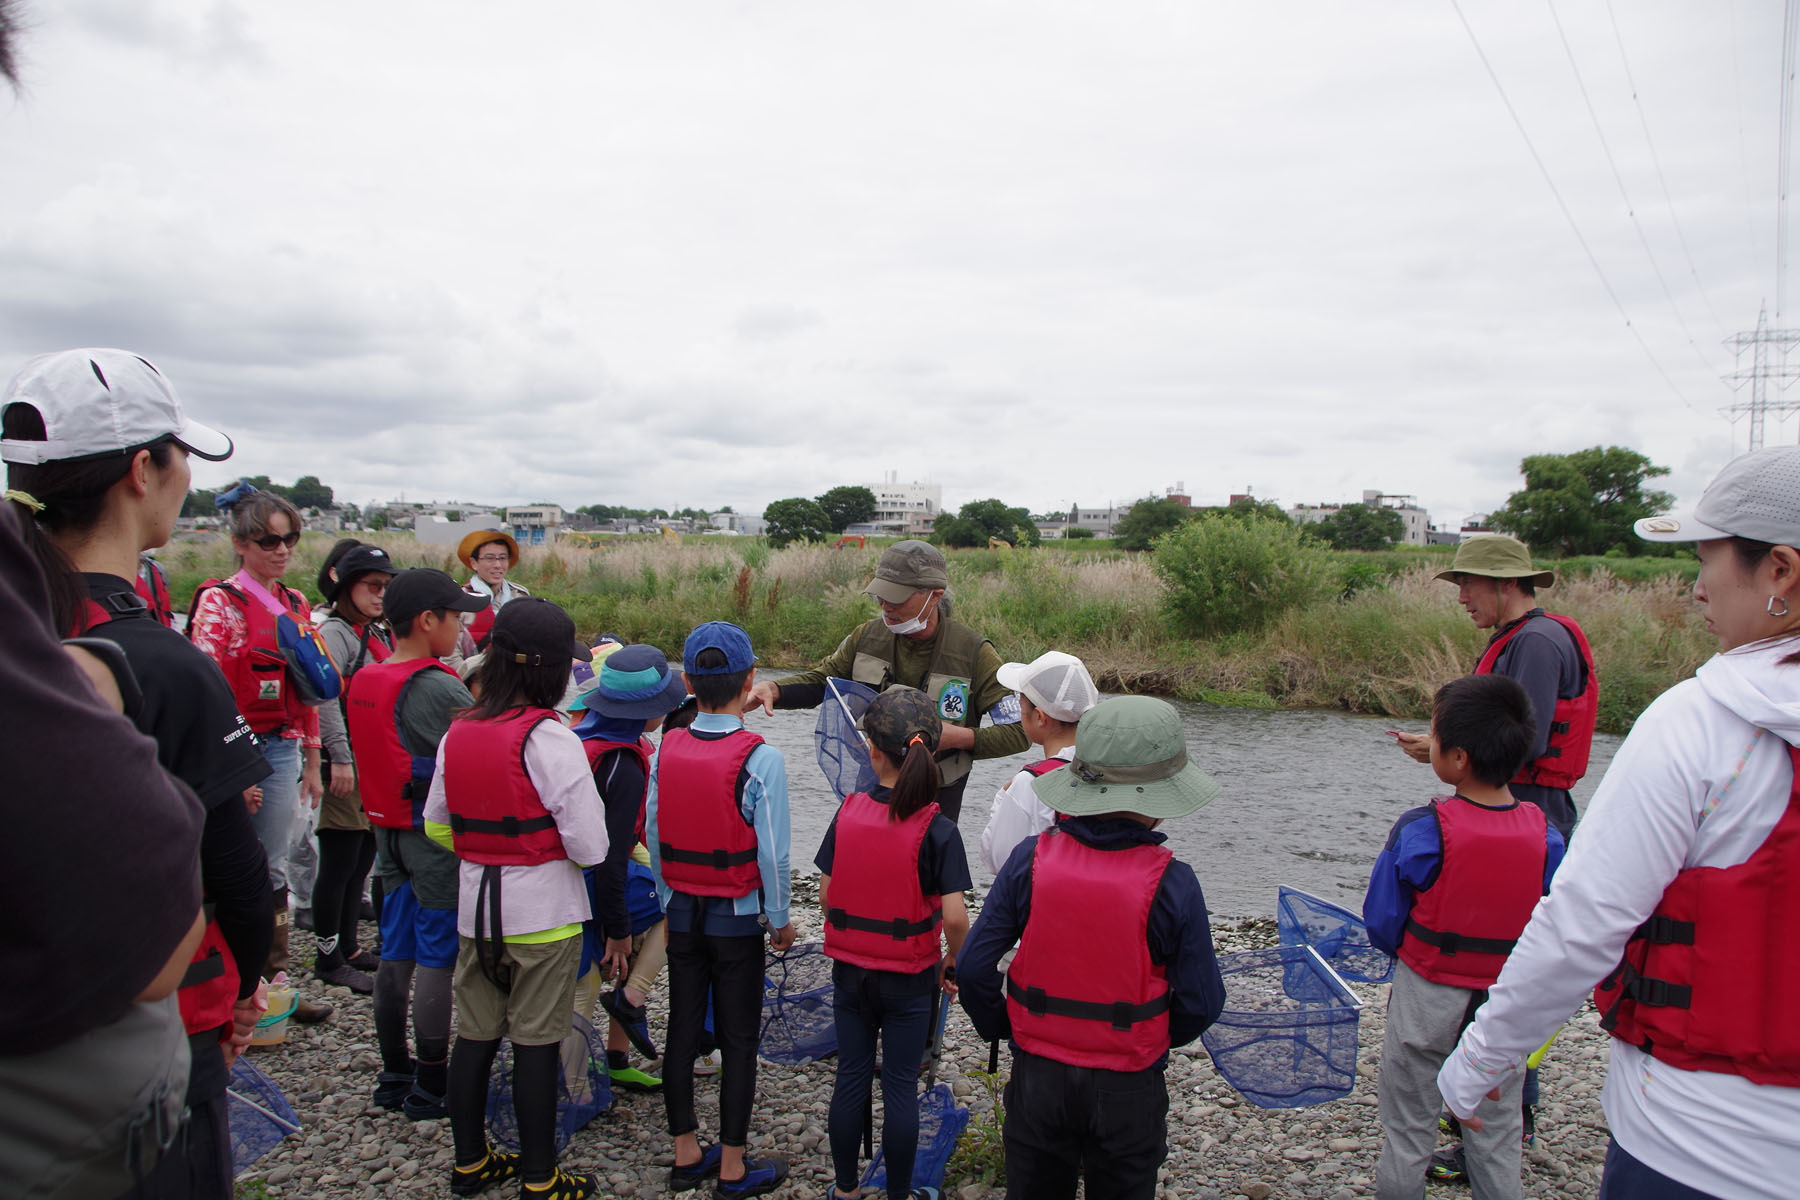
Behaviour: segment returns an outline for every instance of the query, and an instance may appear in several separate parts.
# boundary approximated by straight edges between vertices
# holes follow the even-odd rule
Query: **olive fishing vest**
[[[858,632],[851,678],[880,691],[895,683],[917,688],[927,693],[945,724],[957,724],[973,729],[980,726],[981,714],[974,704],[974,680],[978,651],[987,640],[967,626],[947,618],[941,620],[936,649],[924,679],[897,678],[897,636],[889,632],[880,617],[867,622]],[[974,754],[966,750],[940,752],[936,757],[943,785],[948,786],[964,778],[970,772]]]

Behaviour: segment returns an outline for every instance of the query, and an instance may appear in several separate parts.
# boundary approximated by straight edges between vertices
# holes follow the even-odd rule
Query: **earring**
[[[1789,607],[1784,597],[1777,595],[1770,595],[1766,605],[1766,611],[1769,616],[1777,618],[1786,617],[1789,613]],[[1778,600],[1781,606],[1778,612],[1775,606]]]

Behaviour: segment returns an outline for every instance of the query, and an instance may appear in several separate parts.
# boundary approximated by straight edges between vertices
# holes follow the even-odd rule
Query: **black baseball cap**
[[[390,622],[406,621],[426,611],[445,609],[460,612],[479,612],[488,607],[488,598],[466,592],[448,573],[432,568],[413,568],[398,572],[390,583],[383,597],[383,613]],[[345,573],[340,561],[340,577]],[[345,561],[352,556],[346,553]]]
[[[510,654],[515,662],[531,666],[552,665],[574,661],[592,661],[592,650],[576,638],[574,623],[564,610],[547,598],[525,595],[510,599],[496,616],[489,638],[488,654],[499,652]]]
[[[369,574],[397,575],[402,570],[395,565],[385,550],[379,546],[365,544],[350,548],[335,564],[338,580],[337,589],[346,588],[362,576]]]

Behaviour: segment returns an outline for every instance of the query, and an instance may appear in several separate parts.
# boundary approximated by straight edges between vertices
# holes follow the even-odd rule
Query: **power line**
[[[1728,6],[1729,36],[1733,77],[1734,102],[1737,114],[1737,142],[1746,204],[1742,208],[1745,231],[1750,250],[1750,261],[1760,261],[1762,256],[1754,222],[1751,215],[1757,206],[1755,200],[1756,190],[1753,183],[1746,135],[1741,67],[1738,54],[1737,21],[1737,0],[1732,0]]]
[[[1787,202],[1790,174],[1790,128],[1796,52],[1796,37],[1800,32],[1800,21],[1795,20],[1797,0],[1787,0],[1785,11],[1779,121],[1776,241],[1776,321],[1779,325],[1784,308],[1787,255]]]
[[[1646,357],[1667,386],[1684,404],[1697,414],[1705,415],[1677,386],[1634,324],[1576,221],[1483,49],[1458,0],[1450,0],[1450,4],[1462,24],[1483,67],[1574,235],[1612,303]]]
[[[1612,0],[1606,0],[1607,12],[1632,98],[1668,211],[1690,274],[1714,324],[1720,326],[1724,325],[1699,277],[1691,251],[1672,199],[1672,195],[1650,129],[1615,15]]]
[[[1546,0],[1556,31],[1606,160],[1641,246],[1682,333],[1707,372],[1716,374],[1717,370],[1701,351],[1680,310],[1642,227],[1596,111],[1556,8],[1555,0]]]

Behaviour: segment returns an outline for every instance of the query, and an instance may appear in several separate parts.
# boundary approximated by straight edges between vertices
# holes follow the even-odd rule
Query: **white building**
[[[941,485],[919,482],[899,483],[896,472],[890,471],[882,482],[867,485],[876,498],[876,510],[870,524],[880,527],[881,531],[899,536],[923,537],[929,534],[937,517],[942,513]]]
[[[504,510],[506,521],[510,526],[516,541],[522,545],[530,544],[537,545],[553,540],[561,534],[564,521],[564,510],[558,505],[546,503],[510,506]]]
[[[1111,537],[1118,522],[1129,512],[1132,504],[1112,505],[1102,508],[1086,508],[1076,505],[1070,508],[1065,528],[1083,528],[1092,530],[1098,537]]]
[[[1365,489],[1358,503],[1370,508],[1383,508],[1396,512],[1401,518],[1404,531],[1399,543],[1420,546],[1426,545],[1431,526],[1428,512],[1418,505],[1415,497],[1408,495],[1390,495],[1379,491]],[[1311,505],[1299,504],[1287,509],[1288,518],[1299,524],[1319,522],[1336,515],[1348,502]]]

